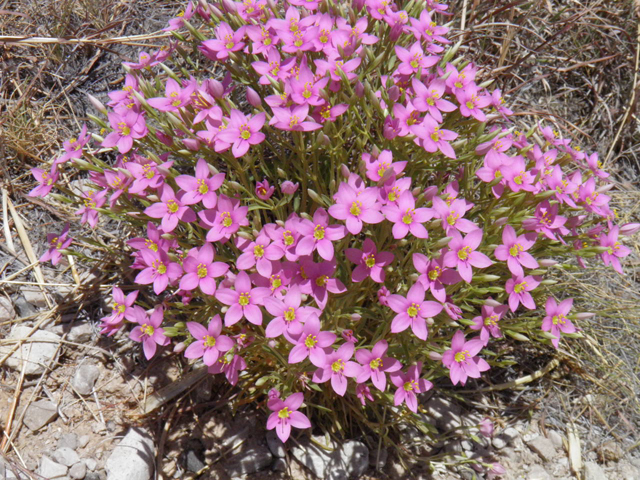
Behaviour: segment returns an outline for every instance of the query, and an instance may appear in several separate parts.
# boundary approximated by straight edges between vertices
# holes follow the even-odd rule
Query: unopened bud
[[[361,98],[363,97],[365,92],[364,86],[361,81],[357,81],[356,85],[354,90],[357,97]]]
[[[228,181],[225,183],[233,189],[240,192],[244,190],[244,189],[240,183],[233,181]]]
[[[346,179],[349,178],[350,174],[349,168],[344,164],[341,164],[340,168],[340,172],[342,176]]]
[[[502,304],[492,298],[487,298],[489,299],[485,299],[484,303],[486,306],[497,307],[501,306]]]
[[[422,192],[422,188],[420,187],[415,187],[412,191],[412,195],[415,197],[417,197]],[[385,175],[388,172],[392,172],[392,169],[389,169],[385,171]]]
[[[441,361],[442,359],[442,355],[436,352],[431,351],[431,352],[428,353],[428,357],[432,360],[435,361]]]
[[[90,94],[87,94],[88,98],[90,102],[98,111],[104,115],[107,115],[108,112],[105,106],[95,97]]]
[[[277,168],[277,173],[279,177],[283,178],[287,178],[287,174],[280,168]]]
[[[362,317],[360,314],[354,313],[355,314],[351,314],[350,318],[352,322],[358,322],[360,321]]]
[[[399,99],[400,95],[400,91],[398,87],[395,84],[394,86],[390,88],[387,92],[388,96],[391,101],[395,102]]]
[[[554,266],[558,264],[558,262],[554,260],[550,259],[543,259],[538,261],[539,265],[546,268]]]
[[[180,342],[176,344],[173,349],[173,353],[180,353],[184,351],[186,347],[185,343],[184,342]]]
[[[443,237],[434,244],[433,247],[435,249],[439,249],[447,245],[448,245],[452,238],[453,237]]]
[[[436,186],[429,186],[431,187],[427,187],[424,191],[424,197],[426,201],[431,201],[438,192],[438,187]]]
[[[259,94],[253,89],[251,87],[247,87],[246,97],[249,104],[258,109],[261,105],[261,98]]]
[[[575,317],[579,320],[582,320],[591,318],[595,316],[595,313],[589,312],[580,312],[582,313],[577,313]]]
[[[238,236],[247,240],[253,240],[254,237],[248,232],[243,231],[239,231],[235,234]]]
[[[619,230],[619,234],[623,236],[628,236],[632,235],[636,233],[640,230],[640,223],[628,223],[622,226],[621,226]]]
[[[496,226],[501,226],[505,225],[508,221],[509,220],[508,217],[503,217],[498,219],[494,222],[495,227]]]
[[[307,192],[310,198],[315,202],[320,205],[324,204],[323,200],[322,199],[318,193],[311,189],[307,189]]]

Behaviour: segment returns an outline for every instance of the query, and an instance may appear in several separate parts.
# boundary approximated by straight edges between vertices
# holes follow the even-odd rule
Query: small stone
[[[284,458],[286,455],[286,451],[283,443],[277,436],[274,430],[268,430],[266,436],[267,446],[273,455],[278,458]]]
[[[81,344],[89,342],[93,337],[94,334],[92,326],[88,323],[83,323],[72,326],[70,329],[67,336],[67,340],[74,343],[81,343]]]
[[[81,480],[85,478],[87,472],[87,468],[85,463],[81,461],[75,464],[71,467],[69,471],[69,475],[72,479],[77,480]]]
[[[41,460],[40,467],[38,471],[41,476],[48,479],[54,479],[58,478],[65,477],[67,473],[67,467],[58,463],[57,463],[45,456],[43,456]]]
[[[100,374],[100,370],[94,365],[85,364],[80,366],[76,371],[71,382],[72,387],[81,395],[90,395],[92,392],[95,384]]]
[[[90,436],[88,435],[83,435],[78,438],[78,448],[84,448],[88,444],[90,440]]]
[[[72,449],[67,447],[62,447],[53,452],[53,457],[55,461],[65,466],[69,467],[80,461],[79,455]]]
[[[58,449],[63,448],[68,448],[75,451],[78,447],[78,436],[74,433],[66,433],[61,435],[58,441],[57,446]]]
[[[85,480],[105,480],[107,479],[107,475],[105,471],[101,470],[97,472],[92,472],[88,473],[85,477]]]
[[[198,454],[195,450],[189,450],[186,454],[185,461],[186,467],[188,471],[195,473],[201,470],[206,467],[202,453]]]
[[[388,450],[385,448],[379,450],[378,449],[370,451],[369,456],[369,465],[379,470],[383,469],[388,459]]]
[[[340,480],[351,477],[358,478],[365,472],[369,464],[369,449],[362,443],[357,441],[351,440],[344,443],[338,451],[338,455],[334,457],[328,466],[329,470],[329,474],[326,480]]]
[[[20,295],[14,302],[14,306],[18,313],[22,317],[29,317],[37,313],[37,310],[30,304]]]
[[[625,453],[623,448],[619,444],[614,441],[610,440],[597,447],[596,451],[598,456],[598,460],[603,463],[610,461],[617,461],[624,456]]]
[[[556,450],[553,446],[550,440],[542,436],[538,436],[531,440],[527,442],[527,445],[543,459],[543,460],[548,461],[552,459],[556,454]]]
[[[27,409],[24,417],[23,422],[30,430],[37,431],[52,421],[57,415],[57,407],[52,402],[43,399],[32,403]]]
[[[621,460],[618,465],[617,470],[617,478],[624,480],[640,480],[640,473],[637,468],[632,465],[625,460]]]
[[[273,460],[273,456],[267,447],[262,446],[258,446],[241,452],[233,457],[228,465],[226,470],[229,475],[232,476],[248,475],[257,472],[270,466]]]
[[[303,442],[299,445],[294,446],[291,451],[294,458],[307,468],[317,477],[321,479],[325,479],[325,472],[333,454],[337,451],[337,447],[333,441],[327,444],[325,438],[321,436],[312,436],[313,442],[307,441]],[[333,451],[328,451],[317,445],[324,445]]]
[[[563,447],[563,439],[561,434],[560,434],[555,430],[549,430],[548,433],[548,437],[552,444],[556,449],[561,450]]]
[[[531,469],[527,475],[527,480],[552,480],[551,475],[540,465],[534,465]]]
[[[154,463],[155,451],[153,440],[147,432],[139,428],[131,428],[124,437],[108,458],[106,464],[107,480],[150,480],[152,475]]]
[[[427,402],[425,406],[429,418],[426,423],[433,423],[428,421],[433,419],[437,428],[444,431],[452,430],[461,426],[461,420],[460,416],[461,408],[444,398],[438,397],[433,397]]]
[[[276,472],[285,472],[287,469],[287,463],[285,459],[283,458],[278,458],[280,457],[276,458],[272,465],[272,470]]]
[[[21,292],[27,302],[32,305],[39,308],[44,308],[48,306],[46,299],[43,293],[40,289],[32,288],[22,288]]]
[[[18,371],[22,371],[24,361],[25,365],[24,370],[26,375],[38,375],[44,372],[46,367],[55,356],[59,342],[61,338],[56,334],[42,330],[36,330],[28,339],[28,335],[32,328],[30,327],[16,325],[12,330],[7,340],[14,340],[27,339],[6,361],[6,365],[11,368]],[[0,348],[0,357],[6,354],[14,344],[9,344],[11,345]],[[39,342],[36,340],[43,340]]]
[[[88,459],[84,459],[84,462],[87,467],[90,471],[95,471],[95,470],[97,467],[97,462],[95,459],[89,458]]]
[[[499,450],[505,447],[513,442],[520,434],[516,429],[512,427],[508,427],[499,434],[493,437],[492,442],[493,447]]]
[[[14,319],[16,317],[16,313],[12,303],[10,299],[2,295],[0,298],[0,322],[4,323]]]
[[[594,462],[589,461],[584,463],[584,480],[609,480],[605,472],[600,465]]]

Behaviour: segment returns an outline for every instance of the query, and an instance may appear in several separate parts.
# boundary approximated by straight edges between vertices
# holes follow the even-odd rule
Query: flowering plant
[[[579,321],[592,314],[571,312],[572,303],[556,285],[556,272],[582,267],[596,257],[621,272],[619,259],[630,253],[618,237],[636,232],[637,224],[618,227],[606,191],[613,187],[594,154],[587,155],[549,127],[538,125],[523,133],[516,130],[500,90],[488,91],[475,65],[456,55],[459,47],[448,40],[447,5],[437,2],[252,0],[191,3],[168,27],[176,42],[127,64],[124,89],[110,93],[108,106],[91,99],[102,116],[93,118],[102,131],[65,142],[65,153],[47,170],[33,169],[38,185],[30,194],[45,196],[58,184],[62,169],[86,170],[93,187],[79,198],[81,221],[94,229],[99,215],[123,221],[143,233],[127,241],[138,286],[151,285],[158,304],[134,304],[137,296],[114,287],[114,312],[102,320],[105,335],[136,324],[129,336],[142,344],[149,359],[173,340],[175,351],[207,366],[210,374],[223,374],[250,399],[268,399],[268,426],[285,442],[293,428],[310,428],[312,421],[342,409],[372,429],[381,424],[381,416],[368,413],[387,406],[386,420],[418,418],[420,394],[437,386],[458,385],[479,377],[496,362],[491,343],[505,336],[559,347],[561,336],[578,336]],[[66,232],[53,237],[44,259],[60,259],[59,249],[69,247]],[[305,399],[318,408],[301,413]],[[343,428],[334,418],[325,424]]]

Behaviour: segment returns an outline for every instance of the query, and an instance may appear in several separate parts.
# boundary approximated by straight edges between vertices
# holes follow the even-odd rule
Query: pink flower
[[[478,426],[479,427],[479,431],[483,436],[487,438],[491,438],[493,436],[494,430],[494,425],[492,421],[488,418],[484,418],[480,423]]]
[[[301,333],[291,338],[292,343],[295,345],[289,353],[288,362],[292,364],[299,363],[308,357],[312,364],[319,368],[324,366],[326,359],[326,355],[325,350],[333,344],[337,338],[334,333],[327,331],[321,331],[320,322],[317,315],[313,314],[308,317],[302,329]]]
[[[264,298],[271,294],[270,289],[263,287],[252,287],[251,281],[249,276],[246,272],[242,271],[236,275],[234,284],[235,290],[228,288],[218,288],[215,296],[217,300],[229,307],[225,315],[225,326],[230,326],[240,321],[243,317],[255,325],[261,325],[263,319],[261,310],[258,306],[263,304]]]
[[[458,134],[449,130],[441,129],[438,123],[429,115],[426,114],[422,122],[413,126],[412,131],[418,137],[413,141],[427,151],[433,153],[439,150],[441,153],[450,158],[455,159],[456,157],[455,151],[449,142],[457,138]]]
[[[356,395],[359,400],[364,407],[365,407],[367,399],[373,403],[374,399],[368,386],[364,384],[358,384],[356,387]]]
[[[388,343],[384,340],[380,340],[374,346],[371,351],[361,349],[356,352],[356,359],[362,366],[361,371],[356,378],[356,383],[363,383],[370,379],[376,388],[384,392],[386,388],[386,372],[391,373],[398,371],[402,368],[402,364],[394,358],[385,356],[388,348]]]
[[[472,277],[472,266],[478,268],[486,268],[494,263],[483,253],[476,251],[482,240],[483,233],[482,229],[476,229],[470,233],[463,239],[460,233],[454,230],[450,235],[452,238],[448,245],[450,250],[444,256],[444,265],[448,267],[456,267],[460,275],[467,283],[471,283]]]
[[[120,153],[124,154],[130,151],[133,146],[133,140],[143,138],[148,132],[144,116],[140,113],[133,111],[129,111],[121,116],[114,112],[108,113],[108,118],[113,131],[106,136],[102,143],[102,147],[108,148],[117,146]]]
[[[486,116],[482,110],[482,108],[489,106],[491,102],[491,98],[485,95],[478,95],[478,89],[474,84],[470,84],[465,88],[456,92],[456,97],[460,105],[459,109],[462,116],[467,117],[472,116],[480,122],[484,122],[486,120]]]
[[[531,269],[538,268],[539,265],[532,255],[527,252],[533,245],[537,237],[536,233],[524,234],[516,237],[515,229],[511,225],[506,225],[503,230],[502,236],[503,244],[496,247],[494,254],[497,259],[501,261],[506,261],[509,269],[514,276],[524,276],[523,266]]]
[[[238,237],[238,248],[244,252],[236,259],[236,267],[240,270],[247,270],[256,266],[258,273],[264,277],[269,277],[272,272],[272,262],[279,260],[283,257],[285,253],[282,247],[273,243],[265,231],[263,230],[258,236],[254,242],[243,238]]]
[[[214,374],[223,373],[231,385],[236,385],[239,377],[239,373],[247,368],[247,365],[244,359],[240,355],[229,354],[221,355],[217,362],[207,368],[208,373]]]
[[[417,238],[428,238],[428,233],[423,223],[429,220],[433,217],[433,213],[431,209],[425,208],[415,208],[415,200],[411,191],[407,190],[402,193],[398,199],[397,204],[389,204],[383,207],[382,210],[388,220],[394,223],[392,230],[394,239],[403,239],[409,232]]]
[[[217,196],[216,192],[222,184],[225,178],[225,173],[219,173],[210,177],[211,173],[207,161],[201,158],[197,161],[195,172],[195,177],[187,175],[179,175],[175,180],[179,187],[185,192],[181,199],[183,205],[193,205],[202,202],[206,209],[210,209],[215,208],[217,201]]]
[[[600,255],[605,265],[611,264],[615,271],[621,274],[623,273],[619,258],[624,258],[630,254],[630,249],[622,244],[618,241],[619,230],[619,226],[613,226],[607,235],[600,235],[599,242],[601,247],[607,247],[608,250]]]
[[[398,314],[394,318],[391,325],[391,333],[397,333],[402,332],[411,326],[413,332],[420,340],[426,340],[428,335],[426,318],[433,317],[441,312],[443,308],[441,304],[431,301],[425,301],[425,290],[422,284],[418,282],[413,285],[409,290],[406,297],[396,294],[390,295],[387,300],[389,307]]]
[[[391,170],[392,174],[396,176],[400,175],[404,170],[408,162],[407,161],[393,162],[392,152],[389,150],[383,150],[377,157],[372,154],[366,153],[362,153],[362,160],[366,163],[367,177],[371,180],[377,182],[383,179],[387,171]]]
[[[102,190],[96,193],[92,190],[83,193],[84,207],[82,207],[75,212],[76,215],[82,215],[81,219],[81,223],[88,223],[93,229],[98,224],[98,212],[95,208],[101,208],[106,202],[107,190]]]
[[[292,195],[296,192],[299,187],[299,183],[298,182],[294,183],[288,180],[281,183],[281,189],[282,193],[288,195]]]
[[[385,275],[384,267],[390,265],[394,258],[393,254],[389,252],[377,252],[377,248],[374,242],[370,238],[366,238],[363,243],[362,250],[354,248],[349,248],[345,250],[346,257],[352,262],[357,265],[352,274],[352,281],[356,283],[360,282],[369,277],[375,282],[380,283],[384,283]]]
[[[224,195],[220,195],[218,201],[216,210],[206,210],[198,212],[200,218],[204,227],[209,229],[206,236],[207,242],[224,241],[229,240],[233,234],[237,232],[241,226],[247,226],[249,223],[247,218],[248,206],[240,206],[240,200],[230,198]]]
[[[230,115],[230,121],[227,128],[218,133],[217,138],[227,143],[232,144],[232,154],[237,158],[246,154],[250,146],[258,144],[265,140],[265,135],[259,131],[264,125],[266,117],[265,113],[261,112],[249,119],[240,110],[232,109]]]
[[[266,428],[270,430],[276,429],[276,434],[284,444],[289,437],[292,427],[303,429],[310,428],[311,424],[308,418],[302,413],[298,411],[304,400],[303,393],[299,392],[290,395],[286,400],[275,399],[268,403],[268,408],[273,411],[268,418]]]
[[[313,375],[313,381],[317,383],[323,383],[331,379],[331,385],[334,391],[340,396],[344,396],[347,388],[347,377],[356,378],[361,370],[361,366],[350,360],[354,352],[354,347],[353,343],[345,343],[339,347],[337,351],[326,355],[324,364],[315,371]]]
[[[291,77],[288,84],[290,89],[291,100],[299,105],[311,105],[315,106],[323,104],[325,101],[320,95],[330,79],[328,76],[324,76],[317,80],[314,74],[308,67],[304,59],[299,69],[297,75]]]
[[[283,63],[279,51],[275,48],[270,48],[267,55],[267,62],[256,61],[251,64],[255,71],[261,75],[259,82],[262,85],[270,85],[269,77],[270,77],[276,80],[281,80],[285,81],[289,75],[289,72],[295,64],[295,57],[288,58]]]
[[[139,284],[145,285],[153,283],[155,293],[159,294],[166,289],[169,284],[177,280],[182,274],[182,267],[177,263],[170,261],[166,252],[161,250],[155,251],[146,249],[140,251],[138,254],[143,266],[142,271],[138,273],[134,281]]]
[[[288,290],[286,294],[282,300],[274,297],[265,297],[264,301],[264,305],[267,311],[274,317],[267,326],[265,333],[266,338],[274,338],[279,336],[286,331],[291,337],[301,333],[303,323],[312,315],[320,315],[321,311],[313,307],[301,306],[301,294],[298,287],[294,286]]]
[[[336,278],[332,278],[336,269],[336,261],[316,263],[310,260],[306,260],[301,266],[301,270],[304,275],[299,283],[302,293],[310,295],[321,309],[324,309],[328,300],[328,293],[340,294],[346,291],[344,284]]]
[[[384,306],[388,306],[388,299],[390,295],[390,291],[384,285],[376,292],[378,299],[379,303]]]
[[[265,201],[269,200],[275,191],[275,187],[270,185],[266,178],[261,182],[257,182],[255,189],[256,196],[260,199]]]
[[[446,301],[446,294],[445,285],[453,285],[463,280],[456,271],[444,267],[444,261],[442,256],[436,259],[429,260],[425,255],[418,253],[414,253],[412,259],[417,272],[420,273],[418,280],[425,288],[430,290],[435,299],[442,303]]]
[[[142,309],[135,311],[138,312],[136,321],[139,325],[134,328],[130,333],[129,337],[134,341],[142,343],[145,356],[148,361],[155,355],[158,345],[163,346],[169,344],[170,340],[164,334],[164,329],[160,327],[163,319],[163,306],[157,305],[149,317]]]
[[[191,96],[194,91],[196,86],[195,82],[189,82],[185,88],[182,88],[180,84],[175,80],[171,78],[168,78],[165,86],[165,97],[149,98],[147,101],[149,105],[161,111],[177,111],[181,108],[190,104],[191,102]]]
[[[422,361],[409,367],[406,373],[398,372],[392,373],[390,376],[392,382],[397,388],[394,397],[394,405],[398,406],[404,402],[410,410],[416,413],[418,407],[417,394],[426,392],[434,386],[430,381],[420,378],[420,374],[422,369]]]
[[[433,80],[427,87],[416,78],[412,78],[412,85],[415,96],[411,101],[415,108],[421,112],[428,112],[435,121],[441,123],[443,119],[441,112],[451,112],[457,109],[456,105],[449,101],[442,98],[445,92],[445,82],[440,79]]]
[[[436,196],[432,199],[435,216],[441,219],[441,225],[447,236],[453,231],[456,230],[461,232],[468,233],[478,228],[477,225],[469,220],[462,218],[468,210],[465,199],[455,199],[449,203]]]
[[[52,265],[57,265],[62,257],[62,254],[60,250],[68,248],[71,244],[73,240],[71,237],[68,237],[69,228],[69,224],[67,223],[60,234],[47,234],[47,242],[49,246],[48,250],[40,257],[39,262],[51,261]]]
[[[187,223],[195,221],[196,217],[195,214],[191,208],[183,204],[181,200],[177,197],[172,189],[168,185],[164,185],[162,191],[161,198],[161,202],[155,203],[145,209],[144,213],[150,217],[158,219],[162,219],[161,224],[162,230],[166,233],[172,232],[177,226],[180,220]]]
[[[377,200],[378,198],[378,191],[374,188],[367,188],[360,194],[347,183],[343,182],[339,185],[338,192],[333,196],[336,203],[330,207],[328,211],[331,216],[339,220],[346,221],[346,225],[347,229],[351,234],[356,235],[361,232],[364,223],[374,224],[379,223],[385,218],[380,211],[380,205]]]
[[[199,287],[202,292],[206,295],[214,295],[216,291],[216,284],[214,278],[225,276],[230,266],[223,262],[213,262],[215,251],[213,246],[209,243],[205,243],[200,249],[195,248],[191,249],[183,262],[183,266],[185,273],[180,282],[180,290],[190,291]]]
[[[78,138],[72,138],[64,142],[63,145],[65,152],[62,156],[55,160],[56,164],[64,163],[70,159],[78,159],[82,157],[82,148],[88,143],[91,138],[91,135],[87,133],[87,129],[86,124],[83,124],[81,131]],[[596,158],[597,161],[597,153]]]
[[[535,289],[540,283],[539,277],[527,276],[516,276],[506,282],[506,290],[509,295],[509,306],[512,312],[515,312],[520,304],[533,311],[536,307],[534,300],[529,292]]]
[[[163,31],[171,31],[181,29],[184,25],[184,20],[188,20],[192,17],[193,13],[193,6],[192,1],[189,1],[187,7],[184,11],[180,11],[177,16],[178,17],[173,18],[168,21],[168,26],[163,29]]]
[[[557,240],[556,234],[564,235],[570,232],[564,226],[568,218],[558,215],[559,204],[555,203],[551,206],[550,201],[546,200],[537,205],[533,218],[526,218],[521,222],[524,229],[542,233],[547,238],[551,240]]]
[[[216,38],[203,41],[199,47],[205,56],[213,60],[226,61],[230,52],[235,52],[242,49],[245,45],[243,41],[246,27],[240,27],[236,32],[231,28],[227,22],[221,22],[216,29]]]
[[[57,168],[57,164],[54,163],[49,171],[38,168],[32,168],[31,173],[39,184],[29,192],[28,196],[32,197],[36,197],[38,196],[43,197],[47,196],[57,181],[59,176]]]
[[[334,258],[334,251],[333,242],[344,238],[346,234],[344,226],[340,225],[329,225],[329,217],[326,210],[322,208],[318,208],[315,212],[312,221],[305,219],[300,219],[297,227],[300,237],[297,244],[296,251],[296,255],[310,255],[313,251],[317,250],[319,255],[325,260],[329,261]]]
[[[418,42],[413,43],[409,50],[397,45],[395,47],[396,54],[401,63],[397,68],[398,72],[404,75],[409,75],[417,73],[420,68],[425,74],[427,69],[434,65],[439,61],[439,57],[435,56],[425,56],[425,54],[421,47],[419,40]]]
[[[451,380],[454,385],[460,384],[465,385],[468,377],[473,378],[481,378],[481,372],[488,371],[490,367],[484,359],[477,357],[477,355],[482,349],[484,345],[480,339],[473,339],[466,342],[464,333],[459,329],[452,338],[451,349],[444,352],[442,359],[443,364],[450,369],[450,376]]]
[[[480,331],[480,338],[485,346],[488,344],[490,337],[499,338],[503,336],[498,325],[504,314],[508,311],[508,307],[505,305],[496,306],[484,305],[482,308],[482,315],[473,318],[474,325],[470,326],[471,330]]]
[[[322,125],[313,121],[308,121],[306,120],[309,114],[309,105],[305,104],[292,107],[291,109],[287,108],[275,107],[272,108],[273,116],[268,124],[282,130],[291,131],[311,131],[321,129]]]
[[[114,287],[112,291],[113,304],[112,305],[112,313],[107,317],[101,318],[102,322],[114,325],[121,323],[125,318],[132,322],[136,322],[136,315],[135,310],[137,309],[134,304],[139,292],[138,290],[133,291],[126,296],[120,288]]]
[[[154,161],[145,159],[142,157],[138,157],[142,163],[138,163],[138,161],[131,161],[126,163],[125,168],[131,172],[135,178],[129,190],[129,193],[136,194],[145,193],[146,188],[151,188],[155,190],[159,189],[165,182],[166,173],[172,165],[174,161],[165,162],[159,165]]]
[[[450,40],[443,36],[447,34],[449,30],[447,27],[436,25],[431,16],[429,10],[426,8],[421,11],[419,19],[413,18],[409,18],[412,26],[407,29],[412,32],[417,40],[424,39],[428,44],[435,41],[443,43],[450,43]]]
[[[228,352],[236,343],[227,336],[221,335],[222,325],[221,319],[219,315],[215,315],[210,321],[207,329],[198,322],[187,322],[187,328],[196,341],[187,347],[184,353],[185,358],[194,359],[202,357],[205,365],[210,366],[214,365],[217,361],[221,352]]]
[[[543,320],[541,328],[544,331],[548,331],[557,338],[551,340],[554,347],[558,348],[561,333],[572,333],[576,332],[576,328],[566,316],[572,308],[573,299],[569,298],[564,300],[558,305],[556,301],[553,297],[548,297],[546,304],[546,315]]]

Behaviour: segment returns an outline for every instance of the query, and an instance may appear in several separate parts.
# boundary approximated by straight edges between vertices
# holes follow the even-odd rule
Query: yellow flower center
[[[376,265],[375,264],[376,262],[374,254],[369,254],[366,259],[365,262],[365,263],[368,268],[371,268]]]
[[[358,201],[353,201],[350,210],[351,215],[358,216],[361,214],[362,203]]]
[[[288,407],[285,407],[278,412],[278,417],[281,419],[289,418],[291,413],[291,412]]]
[[[406,392],[416,390],[418,389],[418,385],[416,381],[415,380],[411,380],[404,383],[403,387]]]
[[[497,323],[499,319],[497,315],[494,314],[484,319],[484,325],[487,326],[495,326]]]
[[[261,245],[255,245],[253,250],[255,258],[262,258],[264,254],[264,247]]]
[[[284,232],[283,233],[284,242],[287,246],[291,246],[294,242],[294,238],[291,232],[291,231],[288,230]]]
[[[271,275],[270,279],[271,289],[272,291],[278,288],[282,285],[282,281],[279,275]]]
[[[284,318],[287,323],[289,323],[295,320],[296,318],[296,313],[294,308],[293,307],[289,307],[284,313]]]
[[[447,223],[451,226],[453,226],[456,222],[459,217],[459,215],[455,212],[451,211],[447,218]]]
[[[208,274],[208,269],[206,265],[201,263],[197,265],[197,276],[200,278],[205,278]]]
[[[376,358],[370,361],[370,368],[375,370],[381,367],[383,362],[382,362],[381,358]]]
[[[249,305],[251,296],[249,293],[243,292],[245,293],[241,293],[239,298],[238,302],[241,306],[245,306]]]
[[[552,317],[552,321],[554,325],[563,325],[566,323],[566,319],[567,320],[565,315],[560,314]]]
[[[159,251],[158,250],[158,246],[154,241],[146,239],[145,242],[145,246],[149,249],[155,252]]]
[[[527,286],[527,282],[526,281],[522,281],[524,282],[519,283],[514,286],[514,292],[517,294],[519,294],[525,291],[525,287]]]
[[[126,305],[120,304],[116,302],[114,302],[113,307],[118,313],[119,314],[120,314],[124,313],[126,309]]]
[[[179,206],[175,200],[171,199],[169,200],[168,200],[166,204],[167,208],[171,213],[175,213],[179,210]]]
[[[389,167],[390,166],[389,163],[385,162],[383,162],[379,164],[378,170],[377,172],[378,176],[383,177],[384,174]]]
[[[433,268],[435,269],[428,272],[428,277],[431,281],[435,281],[436,280],[440,277],[441,273],[441,268],[437,266]]]
[[[333,362],[331,367],[333,371],[334,372],[338,373],[344,371],[345,363],[342,359],[339,359],[334,362]]]
[[[315,347],[318,341],[317,342],[317,338],[315,335],[309,334],[305,340],[305,346],[310,349]]]
[[[309,99],[311,97],[312,93],[310,89],[311,83],[307,82],[308,83],[305,83],[304,89],[302,95],[305,99]]]
[[[317,225],[314,227],[314,231],[313,235],[316,240],[320,240],[324,239],[325,235],[325,229],[322,225]]]
[[[209,188],[204,179],[197,179],[197,183],[198,185],[197,190],[201,195],[205,195],[209,190]]]
[[[299,124],[300,120],[299,117],[295,116],[291,116],[290,121],[290,128],[291,128]]]
[[[454,357],[454,358],[457,363],[461,363],[464,362],[470,358],[471,358],[471,356],[468,350],[464,350],[466,351],[461,351],[456,353]]]
[[[147,324],[143,324],[141,327],[142,333],[148,336],[152,336],[154,334],[155,330],[155,328],[151,325]]]
[[[420,311],[420,307],[418,304],[414,303],[413,303],[408,307],[407,312],[407,314],[411,317],[415,317],[417,316],[419,311]]]
[[[464,247],[458,251],[458,258],[463,261],[467,260],[469,256],[472,251],[472,249],[469,245]]]
[[[442,132],[441,132],[439,127],[435,127],[434,130],[434,131],[430,136],[430,138],[433,140],[431,141],[437,142],[441,139],[442,135]]]
[[[118,127],[120,131],[123,136],[127,136],[130,135],[131,132],[130,127],[127,126],[125,122],[119,122],[118,125]]]
[[[204,346],[207,347],[213,347],[216,345],[216,341],[215,337],[209,335],[205,335],[204,340]]]
[[[524,250],[521,244],[517,243],[510,247],[509,252],[510,256],[515,257],[517,257],[518,256],[520,252],[524,251]]]
[[[166,273],[167,269],[167,268],[164,263],[160,260],[154,260],[152,263],[152,268],[156,270],[158,273],[162,275]]]
[[[221,214],[222,222],[223,226],[228,228],[232,226],[233,222],[232,218],[231,217],[230,212],[222,212]]]
[[[326,284],[329,277],[325,275],[323,275],[318,277],[317,277],[315,281],[316,285],[320,287],[324,287]]]
[[[251,137],[251,132],[248,126],[249,125],[243,124],[240,128],[240,135],[242,139],[247,140]]]
[[[402,218],[402,222],[407,225],[409,225],[413,223],[413,214],[416,212],[412,209],[407,209],[405,213]]]

